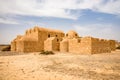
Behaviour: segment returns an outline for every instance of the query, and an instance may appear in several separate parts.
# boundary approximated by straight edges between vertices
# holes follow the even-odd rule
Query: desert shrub
[[[120,49],[120,46],[119,46],[115,49]]]
[[[4,47],[1,51],[10,51],[11,47],[12,46],[6,46],[8,47]]]
[[[41,54],[46,55],[53,55],[55,53],[51,51],[41,51],[40,55]]]

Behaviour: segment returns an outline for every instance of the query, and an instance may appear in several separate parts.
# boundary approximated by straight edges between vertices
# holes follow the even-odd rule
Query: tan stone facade
[[[101,39],[90,37],[79,37],[79,35],[74,31],[69,31],[65,36],[65,33],[59,30],[55,30],[49,29],[38,27],[37,26],[32,29],[26,30],[26,31],[25,35],[21,36],[22,35],[18,35],[11,43],[11,51],[24,52],[38,52],[43,50],[48,51],[53,51],[68,52],[82,54],[88,54],[105,53],[110,52],[115,50],[115,41],[113,40],[109,40]]]

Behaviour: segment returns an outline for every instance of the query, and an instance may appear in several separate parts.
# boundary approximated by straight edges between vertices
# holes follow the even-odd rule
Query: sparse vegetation
[[[10,45],[5,47],[0,51],[10,51],[11,47]]]
[[[120,46],[119,46],[115,49],[120,49]]]
[[[51,51],[41,51],[40,55],[41,54],[46,55],[53,55],[55,53]]]

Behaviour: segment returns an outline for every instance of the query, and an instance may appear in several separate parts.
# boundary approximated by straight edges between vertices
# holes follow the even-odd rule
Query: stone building
[[[59,30],[55,30],[39,27],[36,26],[32,29],[26,30],[25,34],[23,35],[18,35],[11,43],[11,51],[24,52],[38,52],[43,50],[48,51],[53,51],[68,52],[82,54],[88,54],[105,53],[110,52],[115,50],[115,41],[113,40],[109,40],[101,39],[90,37],[79,37],[79,35],[74,31],[69,31],[65,36],[65,33]]]

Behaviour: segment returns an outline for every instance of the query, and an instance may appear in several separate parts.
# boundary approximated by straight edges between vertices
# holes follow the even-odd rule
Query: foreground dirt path
[[[120,80],[120,51],[114,51],[116,52],[108,53],[99,54],[89,55],[79,55],[64,53],[58,53],[54,55],[40,55],[36,53],[32,53],[28,54],[20,53],[4,52],[0,52],[0,80]]]

